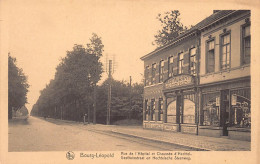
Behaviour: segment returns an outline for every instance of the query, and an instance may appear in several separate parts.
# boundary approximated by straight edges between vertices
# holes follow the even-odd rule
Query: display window
[[[167,110],[167,122],[172,123],[176,123],[176,100],[173,101],[168,105]]]
[[[195,124],[195,96],[194,94],[190,94],[188,95],[184,95],[184,100],[183,104],[184,102],[183,108],[184,106],[183,113],[183,123],[186,123]]]
[[[206,94],[203,94],[202,99],[203,99],[202,108],[202,125],[211,126],[219,126],[220,124],[220,93],[210,93]]]
[[[250,128],[251,126],[251,101],[250,90],[249,88],[247,89],[243,89],[235,90],[231,91],[231,105],[230,122],[230,126],[233,127]]]

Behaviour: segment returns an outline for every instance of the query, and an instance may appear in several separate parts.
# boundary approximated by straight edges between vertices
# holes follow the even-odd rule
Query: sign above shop
[[[194,84],[194,77],[190,75],[177,75],[179,76],[175,76],[169,79],[165,82],[165,89],[174,88],[182,86]]]

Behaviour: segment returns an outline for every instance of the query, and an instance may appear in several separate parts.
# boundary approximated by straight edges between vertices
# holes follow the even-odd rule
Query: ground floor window
[[[195,124],[195,94],[186,94],[188,95],[184,95],[183,108],[183,123],[188,123]]]
[[[218,92],[216,93],[211,93],[203,94],[202,97],[202,102],[203,100],[202,107],[202,125],[213,126],[219,126],[220,124],[220,107],[219,109],[220,103],[220,93]]]
[[[246,88],[248,89],[243,89],[233,90],[229,93],[231,93],[231,102],[230,119],[230,126],[237,127],[250,128],[251,126],[251,103],[250,88]]]
[[[149,111],[148,104],[148,100],[145,100],[144,107],[144,120],[148,120],[148,115]]]
[[[158,105],[159,103],[158,110],[158,121],[162,121],[163,119],[163,99],[161,98],[160,97],[159,101]]]
[[[151,120],[154,120],[155,118],[155,99],[152,99],[151,102],[151,111],[150,116],[151,114]]]
[[[176,100],[173,101],[168,105],[167,110],[167,122],[172,123],[176,123]]]

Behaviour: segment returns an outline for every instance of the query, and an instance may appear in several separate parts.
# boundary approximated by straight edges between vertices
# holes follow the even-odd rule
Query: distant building
[[[169,44],[158,49],[140,58],[144,61],[145,82],[144,93],[143,118],[143,127],[146,128],[156,129],[218,137],[227,135],[231,138],[250,140],[251,114],[250,106],[251,102],[250,91],[250,57],[251,53],[250,49],[250,11],[242,10],[220,10],[215,12],[210,16],[203,20]]]

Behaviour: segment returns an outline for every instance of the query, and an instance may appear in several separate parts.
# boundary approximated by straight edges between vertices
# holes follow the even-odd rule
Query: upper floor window
[[[184,54],[182,53],[181,52],[178,56],[178,74],[182,74],[183,72],[184,58]]]
[[[209,41],[207,43],[207,47],[206,45],[207,49],[206,64],[206,72],[209,73],[214,72],[215,70],[215,44],[214,40]]]
[[[149,66],[146,66],[145,71],[145,86],[149,85]]]
[[[168,58],[168,77],[172,77],[173,75],[173,56],[172,56]]]
[[[242,60],[242,64],[246,64],[250,63],[251,49],[251,40],[250,25],[246,25],[248,26],[244,26],[242,29],[242,45],[243,53]]]
[[[227,35],[223,35],[221,38],[221,54],[220,59],[221,57],[220,64],[222,70],[229,69],[230,67],[230,46],[231,48],[230,43],[230,34],[225,34]]]
[[[156,63],[155,63],[153,64],[152,65],[152,72],[151,83],[154,84],[155,84],[155,80],[156,70]]]
[[[164,62],[162,59],[159,64],[159,82],[162,82],[164,77],[163,76],[164,66]]]
[[[196,74],[196,48],[192,48],[191,50],[190,48],[190,72],[192,75]]]

